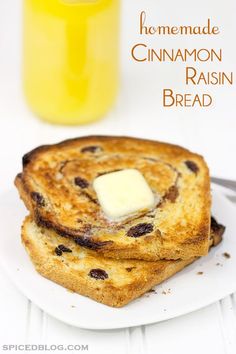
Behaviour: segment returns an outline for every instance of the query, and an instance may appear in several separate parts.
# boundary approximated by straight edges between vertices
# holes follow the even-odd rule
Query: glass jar
[[[46,121],[59,124],[81,124],[97,120],[109,111],[115,100],[117,94],[119,73],[119,14],[120,0],[24,0],[23,41],[23,76],[24,90],[27,101],[33,112]]]

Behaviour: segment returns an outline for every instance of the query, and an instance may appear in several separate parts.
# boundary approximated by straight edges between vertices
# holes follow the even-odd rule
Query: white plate
[[[68,291],[62,287],[40,276],[34,269],[20,241],[20,227],[26,212],[20,201],[16,191],[11,191],[1,195],[0,204],[1,225],[0,250],[0,261],[13,281],[22,293],[42,309],[59,320],[78,327],[90,329],[113,329],[148,324],[161,321],[185,314],[208,305],[236,291],[236,213],[236,209],[221,193],[213,190],[213,215],[227,227],[223,242],[207,256],[199,260],[160,285],[156,287],[156,293],[145,295],[121,309],[111,308],[79,295]],[[225,251],[231,254],[231,258],[227,259],[222,255]],[[203,271],[202,275],[196,274]]]

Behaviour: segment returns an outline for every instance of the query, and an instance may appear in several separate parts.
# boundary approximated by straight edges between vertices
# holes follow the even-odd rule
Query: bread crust
[[[192,258],[187,260],[177,260],[173,261],[161,260],[154,262],[135,260],[117,260],[100,256],[91,251],[75,245],[71,239],[66,239],[58,235],[52,230],[42,228],[37,226],[30,216],[25,219],[22,228],[22,241],[37,271],[43,276],[59,284],[66,288],[104,304],[115,307],[120,307],[139,297],[156,285],[162,282],[196,260],[196,258]],[[220,225],[212,231],[209,245],[216,245],[221,241],[224,230],[223,225]],[[107,278],[98,279],[90,277],[90,272],[94,269],[106,272]],[[56,251],[61,244],[71,252],[62,252],[58,254]]]
[[[211,204],[209,171],[203,158],[179,146],[148,140],[125,137],[88,136],[65,141],[58,144],[41,146],[26,154],[23,159],[23,172],[17,175],[15,182],[21,197],[38,225],[55,231],[62,236],[72,239],[81,246],[91,249],[106,257],[155,261],[159,259],[187,259],[207,254],[210,229],[210,208]],[[147,211],[131,217],[119,223],[112,223],[105,219],[101,212],[95,193],[92,188],[92,181],[97,175],[123,168],[136,168],[140,170],[153,190],[161,195],[162,201],[152,212]],[[127,237],[128,229],[141,224],[153,224],[153,231],[140,237]],[[90,184],[88,188],[82,189],[74,184],[76,173]]]

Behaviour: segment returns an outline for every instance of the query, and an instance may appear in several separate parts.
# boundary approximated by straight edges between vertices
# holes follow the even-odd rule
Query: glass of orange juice
[[[23,76],[24,92],[28,103],[33,112],[46,121],[58,124],[81,124],[97,120],[109,111],[115,100],[118,88],[119,68],[119,26],[120,0],[24,0],[23,41]]]

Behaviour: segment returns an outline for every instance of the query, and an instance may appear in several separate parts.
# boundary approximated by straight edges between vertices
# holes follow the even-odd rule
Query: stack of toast
[[[120,307],[140,296],[202,256],[206,256],[211,247],[216,245],[221,241],[224,229],[211,215],[210,181],[208,167],[202,157],[178,146],[154,141],[124,137],[90,136],[65,141],[58,144],[38,147],[23,157],[23,171],[16,176],[15,184],[29,212],[22,226],[22,241],[35,267],[40,274],[64,287],[109,306]],[[141,172],[154,194],[158,192],[158,203],[150,210],[141,210],[118,221],[110,220],[104,215],[93,186],[93,181],[99,176],[125,169],[135,169]]]

